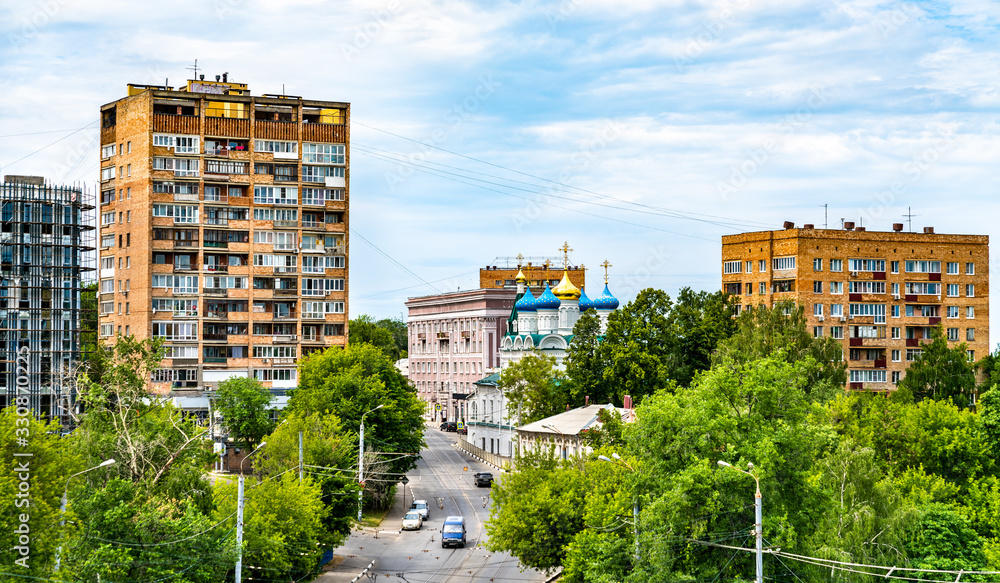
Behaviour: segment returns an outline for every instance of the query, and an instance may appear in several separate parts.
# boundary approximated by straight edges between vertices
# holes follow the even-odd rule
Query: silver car
[[[421,516],[423,520],[427,520],[429,517],[429,506],[426,500],[415,500],[412,504],[408,512],[418,512]]]
[[[422,515],[416,511],[409,511],[403,517],[401,526],[402,530],[418,530],[422,527],[423,519]]]

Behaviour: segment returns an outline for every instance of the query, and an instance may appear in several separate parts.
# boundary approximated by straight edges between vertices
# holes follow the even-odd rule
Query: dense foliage
[[[532,452],[492,491],[495,503],[488,526],[491,549],[512,552],[524,565],[551,571],[561,567],[567,582],[749,580],[755,572],[753,549],[755,479],[762,491],[764,544],[765,579],[780,581],[882,581],[888,567],[949,571],[895,573],[921,580],[954,580],[962,570],[962,581],[997,580],[968,571],[1000,571],[1000,390],[993,384],[980,385],[976,410],[970,407],[976,394],[975,365],[966,361],[964,346],[950,347],[940,336],[927,345],[893,395],[844,392],[846,367],[839,344],[812,337],[798,306],[753,309],[736,320],[733,334],[719,334],[699,346],[712,346],[707,362],[693,358],[704,350],[668,350],[679,343],[666,324],[677,310],[663,294],[649,292],[609,322],[605,342],[619,334],[624,341],[606,352],[602,343],[586,342],[571,351],[566,394],[603,394],[615,400],[623,394],[644,394],[634,422],[621,424],[612,418],[588,440],[595,452],[577,460],[557,460],[545,452]],[[692,378],[677,373],[675,358],[687,359]],[[581,318],[580,330],[594,335],[594,319]],[[983,365],[987,376],[996,375],[996,355]],[[537,374],[531,385],[545,387],[546,376]],[[638,522],[632,519],[633,502],[639,504]],[[850,568],[846,564],[884,566]]]
[[[368,315],[361,315],[349,321],[348,336],[349,345],[363,343],[370,344],[382,350],[393,362],[407,357],[408,341],[407,325],[401,319],[385,318],[377,320]]]

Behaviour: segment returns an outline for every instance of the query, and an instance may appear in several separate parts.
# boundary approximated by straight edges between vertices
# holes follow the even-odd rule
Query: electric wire
[[[2,168],[6,169],[48,148],[98,123],[99,119],[72,132],[24,156],[13,162],[3,165]]]
[[[350,230],[352,234],[358,237],[395,265],[418,280],[419,281],[437,291],[440,293],[441,290],[421,277],[389,255],[384,251],[365,237],[359,233],[352,227]]]

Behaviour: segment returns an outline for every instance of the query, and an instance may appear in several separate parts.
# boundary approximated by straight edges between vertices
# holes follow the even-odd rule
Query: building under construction
[[[5,176],[0,193],[0,365],[1,407],[26,404],[34,414],[71,423],[71,413],[75,407],[74,376],[82,360],[84,310],[81,296],[84,274],[92,271],[95,226],[93,202],[81,188],[47,185],[41,176]]]

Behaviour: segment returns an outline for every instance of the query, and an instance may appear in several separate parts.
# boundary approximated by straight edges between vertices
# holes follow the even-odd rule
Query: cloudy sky
[[[645,287],[719,290],[721,235],[780,227],[783,220],[839,227],[842,218],[887,231],[910,211],[914,230],[997,235],[999,4],[976,0],[941,2],[746,0],[721,1],[587,0],[468,2],[443,0],[309,1],[207,0],[146,4],[116,0],[42,0],[0,4],[0,173],[44,175],[56,181],[95,184],[98,179],[98,106],[124,96],[126,83],[183,85],[195,60],[208,79],[227,71],[231,80],[248,83],[253,94],[279,93],[351,102],[351,315],[400,316],[406,297],[477,287],[477,270],[502,256],[554,256],[565,240],[574,249],[570,258],[591,268],[610,260],[612,289],[624,301]],[[587,276],[590,289],[602,283],[596,268]]]

